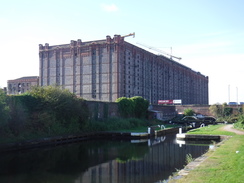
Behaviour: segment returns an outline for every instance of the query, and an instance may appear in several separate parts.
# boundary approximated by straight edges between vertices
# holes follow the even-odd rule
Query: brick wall
[[[177,104],[176,109],[178,113],[183,113],[185,109],[190,108],[197,113],[208,116],[212,116],[212,115],[209,110],[210,105],[201,105],[197,106],[193,105],[178,105]]]
[[[117,103],[113,102],[106,102],[90,101],[86,101],[87,104],[89,109],[91,119],[103,119],[109,117],[120,117],[119,110],[118,112],[118,107]],[[154,111],[158,111],[162,112],[163,116],[169,117],[173,117],[176,113],[176,109],[175,106],[167,106],[153,105],[150,109]]]
[[[183,113],[185,109],[190,108],[197,113],[207,116],[212,116],[214,115],[210,113],[209,109],[210,105],[174,105],[176,106],[170,105],[169,106],[163,105],[152,105],[150,108],[151,111],[158,111],[162,113],[162,114],[165,118],[169,118],[173,117],[178,113]],[[118,109],[117,103],[113,102],[105,102],[91,101],[87,101],[88,109],[89,107],[90,116],[94,119],[102,119],[108,117],[120,117],[120,115]],[[227,106],[233,108],[233,113],[237,113],[238,109],[242,106]]]
[[[120,117],[118,110],[118,108],[117,103],[111,102],[106,102],[90,101],[86,101],[86,103],[87,103],[90,115],[89,116],[93,119],[103,119],[109,117],[109,118],[114,117]]]

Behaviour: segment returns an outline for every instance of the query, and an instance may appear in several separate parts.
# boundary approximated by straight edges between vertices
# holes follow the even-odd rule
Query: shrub
[[[118,104],[118,108],[121,115],[121,116],[125,117],[129,117],[133,116],[134,110],[133,101],[131,99],[124,97],[120,97],[122,98],[118,98],[116,101]]]
[[[139,96],[137,96],[130,98],[122,97],[117,99],[116,101],[118,104],[119,111],[122,116],[125,117],[132,117],[141,118],[145,118],[149,103],[147,100]]]
[[[136,97],[132,97],[131,100],[133,101],[134,113],[135,117],[138,118],[145,118],[147,109],[148,109],[149,103],[147,100],[139,96],[134,96]]]
[[[195,113],[193,109],[189,108],[188,108],[184,110],[184,115],[187,116],[193,116]]]
[[[8,122],[8,126],[10,130],[13,134],[13,135],[18,136],[19,134],[24,132],[25,130],[28,117],[28,111],[26,108],[26,107],[21,101],[19,97],[11,96],[9,96],[8,99],[7,103],[8,103],[10,111],[9,114],[10,116]]]
[[[221,105],[215,104],[213,106],[212,104],[209,108],[210,111],[212,115],[216,116],[217,117],[222,117],[223,115],[223,107]]]
[[[4,140],[5,135],[19,139],[20,137],[24,139],[25,138],[41,136],[49,136],[66,134],[71,133],[77,133],[82,130],[86,126],[88,119],[89,114],[87,104],[82,98],[78,98],[67,90],[62,90],[61,88],[52,86],[48,86],[46,87],[35,87],[27,93],[20,95],[15,95],[7,96],[3,95],[0,90],[0,135]]]
[[[3,135],[3,137],[5,133],[8,129],[7,123],[8,123],[9,116],[9,112],[10,110],[8,105],[7,104],[7,97],[3,90],[1,88],[0,90],[0,135]]]
[[[223,115],[226,116],[230,116],[233,112],[233,108],[227,107],[225,107],[223,111]]]
[[[36,87],[31,90],[28,94],[39,100],[41,104],[38,108],[42,111],[45,111],[47,114],[54,115],[56,121],[67,127],[69,126],[71,120],[78,122],[81,126],[85,124],[88,119],[88,109],[86,105],[84,100],[80,98],[78,98],[72,93],[68,91],[70,90],[62,90],[61,88],[53,86],[49,86],[45,87]]]
[[[244,115],[240,115],[237,121],[237,122],[234,123],[234,128],[240,129],[244,130]]]

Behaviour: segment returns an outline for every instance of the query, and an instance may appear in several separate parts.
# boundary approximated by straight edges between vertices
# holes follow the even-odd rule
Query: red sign
[[[165,104],[173,104],[173,100],[158,100],[158,105],[159,105],[162,104],[160,105]]]

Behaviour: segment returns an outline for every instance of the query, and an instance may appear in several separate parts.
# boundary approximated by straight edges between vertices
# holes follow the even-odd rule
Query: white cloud
[[[110,12],[114,12],[118,11],[118,7],[114,4],[102,4],[101,6],[104,11]]]

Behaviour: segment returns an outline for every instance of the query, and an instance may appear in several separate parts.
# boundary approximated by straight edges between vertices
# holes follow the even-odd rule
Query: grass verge
[[[232,132],[232,137],[228,140],[224,141],[222,145],[214,150],[209,151],[207,154],[208,158],[202,164],[192,171],[187,175],[177,180],[173,180],[173,182],[182,183],[239,183],[243,183],[244,181],[244,135],[234,135]],[[223,126],[216,125],[215,127],[203,128],[196,132],[189,132],[196,134],[221,134],[229,134],[219,129]]]
[[[208,126],[207,126],[200,128],[195,129],[188,132],[187,134],[196,134],[203,135],[201,134],[210,135],[227,135],[231,136],[236,134],[235,133],[221,130],[221,128],[225,125],[210,125]]]

